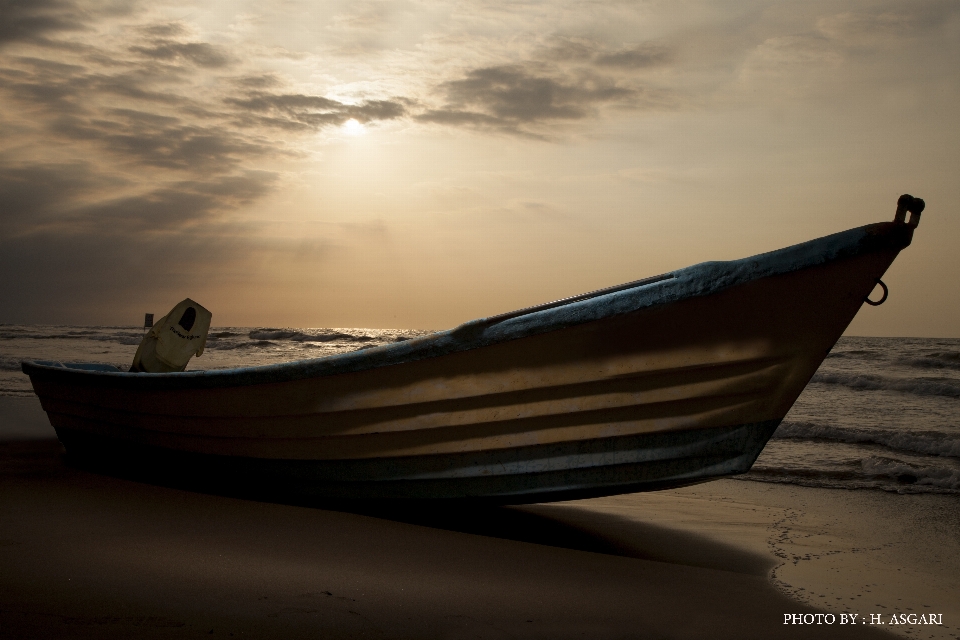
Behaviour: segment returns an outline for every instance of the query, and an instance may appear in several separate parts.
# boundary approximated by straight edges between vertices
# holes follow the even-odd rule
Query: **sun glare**
[[[365,132],[365,126],[359,122],[355,119],[351,118],[345,122],[342,126],[343,130],[349,135],[359,135]]]

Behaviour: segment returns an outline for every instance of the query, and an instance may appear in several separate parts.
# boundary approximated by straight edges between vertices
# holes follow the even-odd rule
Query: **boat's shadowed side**
[[[703,264],[578,300],[476,321],[417,340],[324,359],[249,369],[168,374],[134,374],[48,363],[23,363],[68,453],[86,461],[179,474],[204,482],[240,482],[325,498],[482,498],[506,502],[529,502],[664,488],[747,471],[772,433],[901,248],[910,244],[913,228],[901,221],[867,226],[744,260]]]

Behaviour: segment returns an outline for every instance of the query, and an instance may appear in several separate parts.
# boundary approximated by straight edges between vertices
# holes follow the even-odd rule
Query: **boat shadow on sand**
[[[601,511],[592,500],[514,506],[478,501],[455,500],[336,501],[317,499],[286,490],[230,485],[208,476],[179,476],[142,466],[94,464],[70,458],[56,441],[34,441],[11,448],[8,442],[1,457],[19,459],[20,465],[4,464],[9,471],[18,468],[22,474],[61,475],[92,473],[117,479],[209,495],[345,513],[466,534],[581,551],[761,576],[765,576],[777,564],[774,559],[694,533]]]

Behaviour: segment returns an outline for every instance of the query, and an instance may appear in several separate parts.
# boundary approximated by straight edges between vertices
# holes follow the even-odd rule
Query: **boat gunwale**
[[[456,327],[406,341],[331,356],[260,366],[164,373],[125,372],[106,365],[90,365],[42,361],[25,361],[20,364],[23,372],[32,377],[62,381],[67,377],[74,385],[118,387],[141,390],[164,390],[236,387],[280,383],[363,371],[415,362],[545,333],[633,312],[667,305],[687,299],[715,294],[739,285],[877,251],[902,249],[910,244],[914,228],[905,223],[896,221],[870,224],[772,251],[730,261],[708,261],[656,276],[528,308],[473,320]]]

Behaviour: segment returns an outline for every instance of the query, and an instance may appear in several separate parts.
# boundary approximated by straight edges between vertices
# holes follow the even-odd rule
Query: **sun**
[[[357,136],[365,132],[365,126],[355,119],[351,118],[342,125],[343,131],[349,135]]]

